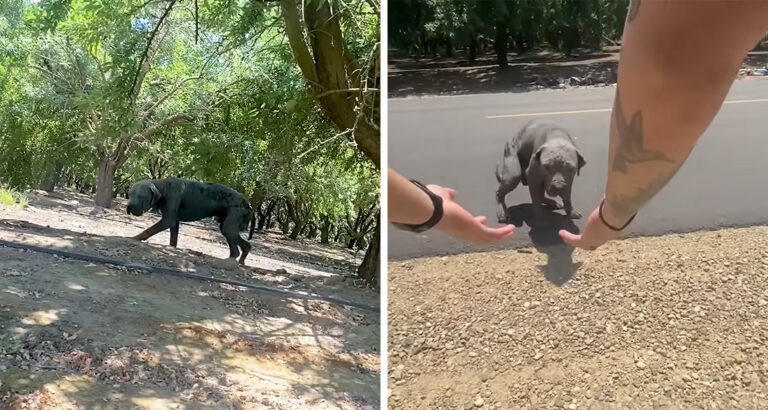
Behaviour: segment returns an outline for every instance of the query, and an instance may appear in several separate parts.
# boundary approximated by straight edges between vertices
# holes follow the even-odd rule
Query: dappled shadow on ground
[[[137,233],[159,220],[159,214],[148,213],[140,218],[125,214],[125,199],[115,198],[113,210],[96,207],[91,197],[67,190],[62,192],[50,193],[39,191],[29,195],[30,209],[37,213],[48,213],[54,217],[46,219],[51,225],[71,227],[75,230],[128,237]],[[354,271],[360,262],[361,254],[356,258],[353,252],[339,246],[322,245],[315,241],[307,240],[296,241],[287,239],[285,235],[272,231],[257,231],[251,241],[254,248],[254,257],[249,257],[246,262],[250,266],[272,270],[282,267],[297,273],[313,274],[324,273],[344,275]],[[191,223],[183,223],[180,232],[179,247],[184,248],[188,247],[190,237],[211,245],[215,245],[221,257],[226,257],[228,250],[225,240],[219,231],[218,226],[211,218]],[[150,239],[149,243],[168,245],[168,230]],[[194,247],[192,251],[205,253],[205,249]],[[94,228],[94,223],[102,226]]]
[[[389,74],[389,98],[425,95],[453,95],[508,92],[524,92],[545,88],[563,88],[571,86],[594,85],[594,86],[615,84],[618,59],[616,53],[587,53],[574,57],[566,57],[559,53],[542,53],[534,55],[510,56],[509,66],[503,69],[496,64],[495,57],[485,56],[478,59],[475,64],[469,65],[461,56],[448,59],[419,59],[403,58],[391,60]]]
[[[538,222],[535,218],[532,204],[528,203],[508,207],[506,211],[506,223],[513,224],[517,227],[522,227],[524,223],[530,227],[529,236],[535,248],[539,251],[547,255],[547,264],[539,266],[546,279],[557,286],[562,286],[568,283],[576,273],[580,265],[573,262],[572,256],[574,248],[564,243],[557,233],[562,229],[578,234],[579,230],[572,219],[559,212],[550,210],[546,211],[544,220]]]
[[[0,247],[0,407],[18,408],[47,402],[47,408],[92,407],[98,403],[107,408],[168,408],[181,404],[188,408],[242,408],[247,405],[274,408],[379,408],[379,315],[326,303],[154,274]],[[377,295],[343,285],[331,287],[321,281],[299,280],[257,269],[224,269],[217,266],[215,256],[153,244],[141,243],[102,232],[88,234],[18,219],[0,221],[0,239],[80,252],[193,272],[278,286],[288,283],[319,293],[333,294],[376,306]],[[15,209],[3,213],[21,216]]]
[[[464,52],[459,51],[451,58],[438,57],[416,58],[390,53],[388,79],[389,77],[389,98],[398,98],[410,96],[447,95],[459,95],[489,93],[524,92],[548,88],[557,89],[581,86],[603,86],[615,84],[617,79],[618,47],[609,47],[600,52],[585,51],[569,57],[557,52],[542,52],[518,55],[511,52],[508,56],[509,66],[503,69],[498,67],[494,54],[479,55],[475,63],[469,64]],[[763,68],[768,62],[768,52],[763,51],[768,46],[764,45],[749,53],[741,67],[745,69]]]

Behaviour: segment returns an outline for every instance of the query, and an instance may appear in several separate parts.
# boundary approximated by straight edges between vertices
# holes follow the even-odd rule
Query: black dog
[[[519,184],[528,185],[536,218],[539,222],[545,213],[543,208],[544,204],[555,209],[563,208],[569,218],[577,219],[582,216],[572,208],[571,194],[574,178],[586,163],[570,134],[564,129],[550,122],[532,121],[525,125],[512,141],[506,143],[502,162],[497,165],[496,176],[499,186],[495,197],[500,208],[499,219],[506,209],[505,196]],[[561,197],[564,204],[559,204],[553,197]]]
[[[238,263],[242,264],[251,249],[250,243],[240,237],[240,231],[247,230],[249,221],[251,225],[249,239],[253,237],[255,226],[255,214],[247,200],[238,192],[224,185],[213,183],[203,183],[175,178],[144,181],[138,183],[130,189],[127,213],[138,216],[151,209],[160,211],[162,215],[161,220],[132,239],[145,240],[166,229],[170,229],[170,245],[176,248],[180,222],[188,222],[197,221],[207,217],[214,217],[219,222],[221,231],[230,246],[230,258],[234,259],[240,254],[238,247],[243,250]]]

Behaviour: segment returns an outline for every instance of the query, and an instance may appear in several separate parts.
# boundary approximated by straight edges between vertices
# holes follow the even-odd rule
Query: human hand
[[[574,234],[563,229],[559,231],[559,235],[563,241],[572,246],[588,250],[594,250],[608,241],[616,239],[621,236],[621,232],[612,230],[605,225],[601,220],[599,215],[600,207],[598,206],[589,216],[583,232],[579,235]]]
[[[507,225],[496,228],[490,228],[485,225],[486,221],[486,216],[473,216],[469,212],[456,202],[454,201],[455,193],[453,189],[442,187],[438,185],[427,185],[428,189],[443,198],[443,217],[434,228],[456,238],[478,243],[497,241],[512,236],[514,233],[515,225]]]

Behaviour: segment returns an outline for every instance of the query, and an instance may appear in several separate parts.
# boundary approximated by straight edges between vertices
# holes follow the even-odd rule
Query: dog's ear
[[[541,160],[540,158],[544,147],[544,146],[542,145],[534,154],[535,161],[539,162],[540,164]]]
[[[579,150],[576,151],[578,163],[577,170],[577,177],[580,173],[580,169],[586,165],[586,162]]]

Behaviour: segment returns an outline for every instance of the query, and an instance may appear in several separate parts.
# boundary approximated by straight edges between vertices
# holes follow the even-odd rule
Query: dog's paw
[[[547,201],[543,203],[544,208],[551,210],[554,210],[563,209],[563,204],[554,200],[550,200],[552,201]]]
[[[498,223],[504,224],[507,223],[507,219],[505,213],[501,211],[498,211],[497,213],[497,217]]]

